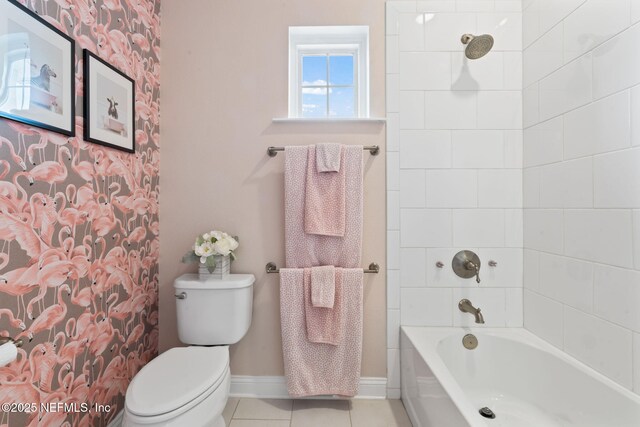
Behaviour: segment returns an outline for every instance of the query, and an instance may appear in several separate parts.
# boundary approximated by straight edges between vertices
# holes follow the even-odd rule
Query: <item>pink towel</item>
[[[310,285],[311,303],[313,307],[332,308],[334,307],[334,298],[336,293],[337,271],[334,266],[323,266],[319,267],[312,267],[310,274]]]
[[[322,172],[317,168],[316,155],[317,149],[310,147],[307,154],[308,158],[307,167],[305,191],[304,220],[305,232],[311,234],[343,237],[345,233],[345,173],[344,168],[337,172]]]
[[[317,144],[315,150],[317,171],[321,173],[326,172],[340,172],[342,148],[341,144],[329,143],[324,143],[322,144]]]
[[[312,269],[305,268],[304,271],[304,304],[307,333],[307,339],[312,342],[336,345],[342,340],[342,306],[341,302],[342,294],[342,268],[335,269],[335,304],[332,297],[332,308],[320,307],[315,306],[312,302],[313,293]]]
[[[363,269],[342,269],[341,291],[342,319],[340,325],[343,337],[337,345],[310,342],[307,338],[307,331],[305,327],[304,269],[281,268],[280,273],[280,306],[284,363],[288,392],[293,398],[317,395],[336,395],[351,397],[357,395],[361,368],[363,311]]]
[[[300,268],[324,265],[331,265],[352,268],[360,267],[361,261],[363,214],[363,183],[362,146],[357,146],[343,146],[343,159],[341,167],[345,175],[345,229],[343,237],[315,235],[305,233],[304,224],[305,189],[308,159],[309,146],[288,146],[285,150],[285,232],[286,268]]]

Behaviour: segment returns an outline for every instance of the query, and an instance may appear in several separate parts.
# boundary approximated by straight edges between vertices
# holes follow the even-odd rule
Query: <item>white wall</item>
[[[640,4],[639,0],[524,0],[523,7],[524,77],[524,268],[525,286],[524,299],[525,327],[629,389],[640,392],[640,179],[640,85],[640,51]]]
[[[395,1],[387,3],[387,122],[388,290],[388,375],[390,388],[399,388],[398,325],[447,326],[471,325],[474,318],[457,310],[457,302],[466,297],[483,310],[487,327],[522,325],[522,57],[521,2],[508,0],[484,1],[443,0],[439,1]],[[452,258],[459,249],[471,249],[478,253],[482,261],[480,286],[472,279],[459,279],[450,268]],[[495,39],[494,49],[485,57],[475,61],[465,59],[460,38],[463,33],[491,33]],[[499,263],[495,269],[487,265],[491,258]],[[437,260],[446,264],[442,270],[435,267]]]

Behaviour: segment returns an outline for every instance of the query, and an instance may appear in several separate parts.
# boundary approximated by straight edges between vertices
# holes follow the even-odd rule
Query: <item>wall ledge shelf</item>
[[[387,119],[383,117],[373,117],[371,118],[273,118],[272,121],[274,123],[374,123],[381,124],[385,123]]]

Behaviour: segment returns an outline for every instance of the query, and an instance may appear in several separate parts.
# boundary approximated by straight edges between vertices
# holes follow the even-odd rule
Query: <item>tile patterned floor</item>
[[[228,427],[324,427],[328,425],[335,427],[413,427],[400,400],[303,400],[267,399],[229,398],[228,402],[223,414]]]

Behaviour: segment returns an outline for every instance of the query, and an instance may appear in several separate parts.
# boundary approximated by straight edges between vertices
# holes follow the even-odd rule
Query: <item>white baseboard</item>
[[[285,377],[281,376],[254,376],[232,375],[231,382],[230,395],[234,397],[263,398],[290,398],[287,391]],[[354,398],[361,399],[385,399],[387,392],[387,379],[379,377],[361,377],[359,387],[359,394]],[[331,399],[331,396],[316,397],[326,399]]]
[[[107,426],[108,427],[121,427],[122,425],[124,410],[122,410],[118,412],[118,413],[111,421]]]

